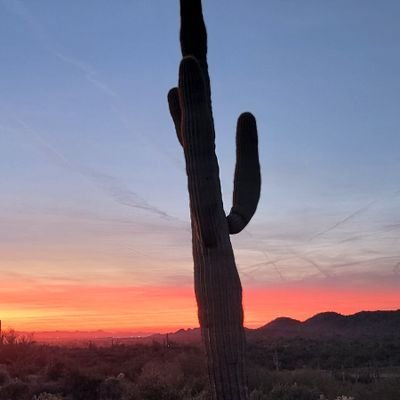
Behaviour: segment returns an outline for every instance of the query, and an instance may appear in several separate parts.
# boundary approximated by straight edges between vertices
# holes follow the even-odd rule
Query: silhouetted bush
[[[269,396],[269,400],[318,400],[320,397],[320,392],[315,389],[311,389],[305,386],[301,385],[294,384],[292,385],[279,385],[273,388]]]
[[[29,387],[26,383],[20,382],[13,382],[1,388],[0,389],[0,400],[31,400],[32,395]]]
[[[11,358],[8,345],[0,345],[0,400],[32,400],[33,396],[48,393],[53,395],[62,394],[64,400],[208,400],[209,396],[204,354],[201,348],[176,344],[174,348],[151,345],[131,345],[108,347],[98,347],[94,349],[30,345],[27,352],[19,351],[18,343],[11,345],[16,352]],[[316,342],[309,346],[315,353],[309,355],[308,359],[303,358],[301,347],[306,341],[291,340],[277,343],[250,344],[251,349],[248,364],[248,378],[251,400],[288,400],[294,398],[300,400],[309,399],[316,395],[315,399],[319,400],[319,394],[324,395],[326,400],[334,400],[341,395],[351,396],[358,400],[400,400],[400,363],[395,364],[396,355],[386,356],[387,364],[380,360],[380,367],[370,359],[366,366],[362,363],[351,368],[341,367],[344,350],[361,353],[361,340],[352,351],[351,342],[341,343],[337,342],[337,347],[342,349],[335,355],[335,342]],[[319,365],[314,361],[319,358],[322,365],[322,354],[329,355],[335,368],[331,369],[285,369],[284,365],[291,365],[290,356],[290,348],[297,348],[293,356],[302,358],[307,365]],[[274,349],[278,349],[278,356],[285,361],[278,372],[271,360],[274,355]],[[388,345],[394,352],[398,351],[399,347],[392,339]],[[366,345],[366,351],[371,351],[371,345]],[[382,342],[382,349],[386,349],[386,343]],[[358,359],[368,359],[368,354]]]
[[[63,398],[62,396],[58,394],[55,394],[44,392],[37,395],[36,395],[31,399],[34,400],[63,400]]]
[[[66,366],[65,365],[62,361],[55,359],[56,360],[51,360],[49,364],[46,369],[46,377],[50,380],[54,381],[58,380],[65,375],[66,370]]]
[[[66,380],[66,388],[69,394],[71,394],[74,400],[97,400],[98,394],[98,390],[101,383],[101,379],[95,377],[91,377],[85,374],[78,370],[75,370],[70,372]]]
[[[99,394],[99,400],[120,400],[126,396],[126,391],[124,386],[120,379],[111,377],[107,378],[100,384],[98,392]]]
[[[6,385],[10,383],[11,379],[9,374],[5,366],[0,366],[0,387]]]
[[[144,366],[140,375],[137,380],[139,387],[141,396],[147,400],[180,400],[179,392],[183,388],[183,373],[178,363],[166,362],[168,363],[150,361]]]
[[[255,389],[253,390],[252,390],[249,396],[249,400],[269,400],[267,396],[262,391]]]

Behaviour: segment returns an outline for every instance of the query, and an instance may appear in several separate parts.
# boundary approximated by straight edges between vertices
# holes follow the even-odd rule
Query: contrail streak
[[[257,264],[258,265],[266,265],[271,264],[274,268],[279,277],[282,281],[286,281],[286,279],[282,273],[279,267],[266,250],[260,249],[255,249],[263,255],[266,260],[266,262]],[[260,240],[254,237],[254,236],[248,229],[244,229],[245,234],[246,233],[252,238],[259,241],[260,243]]]
[[[96,69],[87,63],[75,57],[66,54],[66,52],[60,44],[53,40],[40,23],[31,13],[22,0],[0,0],[7,9],[27,22],[31,28],[39,38],[43,47],[44,47],[60,61],[79,71],[87,82],[97,90],[106,95],[110,100],[109,106],[112,111],[127,130],[132,130],[129,126],[129,121],[124,112],[117,105],[115,100],[119,98],[118,94],[105,82],[99,78]],[[176,166],[177,169],[184,170],[183,163],[170,153],[156,141],[148,135],[140,134],[141,140],[152,147]]]
[[[298,255],[299,258],[305,261],[316,268],[318,271],[320,273],[325,276],[325,277],[330,278],[331,276],[325,269],[321,268],[319,264],[312,260],[307,257],[301,256]]]
[[[400,262],[399,262],[394,266],[393,271],[396,275],[399,275],[400,271]]]
[[[382,199],[380,198],[371,201],[365,206],[357,210],[349,215],[343,219],[337,222],[323,231],[318,232],[309,238],[308,241],[309,242],[329,232],[346,223],[361,214],[369,210],[371,206],[372,206],[377,203]],[[396,190],[392,195],[392,197],[396,197],[400,194],[400,190]]]
[[[74,67],[80,71],[84,75],[85,79],[97,89],[103,92],[107,95],[116,98],[118,97],[116,93],[104,82],[97,78],[97,74],[94,68],[87,64],[75,58],[69,57],[60,52],[61,51],[52,50],[53,54],[62,61],[67,64]]]
[[[17,121],[24,129],[24,133],[40,146],[52,159],[63,166],[73,170],[92,182],[96,186],[116,200],[119,204],[148,212],[166,219],[178,221],[186,224],[186,222],[181,220],[154,206],[149,203],[138,194],[127,187],[123,183],[113,176],[96,171],[88,167],[83,166],[79,164],[67,157],[57,149],[45,140],[22,121],[18,119]],[[20,131],[8,128],[7,130],[17,133],[21,133]]]
[[[370,207],[375,204],[379,200],[374,200],[370,202],[365,206],[357,210],[349,215],[326,229],[322,231],[318,232],[309,238],[307,241],[310,242],[319,237],[326,234],[327,233],[346,223],[361,214],[369,210]]]
[[[167,219],[177,220],[186,224],[186,222],[170,215],[164,211],[150,204],[136,193],[125,186],[117,179],[109,175],[98,172],[86,167],[81,166],[71,160],[48,143],[40,136],[35,133],[21,121],[18,121],[20,125],[28,128],[33,139],[53,158],[55,157],[58,161],[71,168],[92,181],[94,184],[110,195],[121,204],[146,211]],[[79,70],[91,85],[113,99],[118,97],[116,93],[104,82],[97,78],[97,74],[94,68],[78,59],[65,55],[58,43],[54,42],[26,6],[23,1],[17,0],[1,0],[2,4],[10,11],[26,21],[39,37],[43,45],[55,56],[63,62]],[[115,114],[119,116],[121,121],[125,124],[126,119],[118,107],[112,102],[111,107]],[[160,147],[155,146],[158,151],[169,158],[172,156],[167,154]],[[173,158],[173,161],[176,165],[177,159]]]
[[[330,267],[335,268],[342,268],[350,266],[361,265],[366,263],[379,261],[384,260],[395,260],[400,259],[400,256],[379,256],[381,257],[376,257],[357,261],[353,261],[345,263],[338,264],[334,264]]]

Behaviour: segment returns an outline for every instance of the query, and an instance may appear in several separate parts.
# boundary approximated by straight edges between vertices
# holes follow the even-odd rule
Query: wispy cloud
[[[30,127],[22,120],[16,118],[16,122],[24,129],[17,129],[7,128],[7,130],[15,133],[22,134],[32,140],[55,162],[78,173],[82,176],[89,180],[97,187],[110,196],[118,203],[124,206],[135,208],[151,213],[160,217],[186,224],[187,223],[173,216],[161,209],[151,204],[136,192],[124,185],[119,179],[108,174],[93,170],[92,168],[82,165],[68,157],[56,148]]]
[[[350,260],[346,262],[338,263],[333,263],[331,266],[332,269],[342,268],[346,268],[351,266],[362,265],[372,265],[384,262],[385,261],[391,263],[395,261],[400,259],[400,255],[395,255],[393,256],[387,256],[369,257],[365,257],[360,259],[354,260]]]
[[[2,4],[11,12],[25,21],[38,37],[42,45],[64,63],[69,65],[80,71],[88,82],[89,82],[99,90],[112,97],[117,97],[116,93],[103,81],[99,78],[96,70],[89,64],[77,58],[66,55],[66,52],[63,48],[60,43],[56,42],[46,31],[43,26],[31,12],[25,3],[20,0],[1,0]]]
[[[120,181],[116,178],[110,175],[95,171],[89,168],[80,166],[76,169],[84,176],[87,177],[105,192],[109,194],[120,204],[126,206],[135,208],[146,211],[164,218],[182,222],[181,220],[154,206],[149,203],[138,194],[127,187]]]
[[[55,50],[54,51],[55,56],[65,63],[70,65],[79,70],[83,75],[87,81],[97,89],[103,92],[109,96],[116,98],[118,97],[114,90],[113,90],[103,81],[99,79],[96,71],[93,67],[86,63],[78,59],[74,58],[70,56],[67,56],[59,51]]]
[[[393,269],[393,272],[397,275],[399,275],[400,273],[400,262],[396,263],[396,264]]]
[[[397,224],[393,224],[385,225],[384,228],[386,231],[400,230],[400,223],[395,223]]]
[[[299,258],[305,261],[314,267],[319,273],[328,278],[332,275],[326,270],[320,266],[317,262],[313,260],[308,257],[303,256],[299,256]]]
[[[119,97],[115,91],[105,80],[101,78],[97,70],[89,63],[71,55],[64,48],[61,44],[57,42],[48,34],[46,30],[30,11],[25,3],[20,0],[0,0],[8,10],[24,20],[31,28],[38,37],[43,46],[60,61],[81,73],[83,78],[95,89],[103,94],[108,98],[110,109],[120,122],[125,126],[127,130],[131,130],[129,119],[123,109],[117,101]],[[178,170],[184,170],[182,160],[178,160],[175,156],[171,154],[152,137],[149,134],[145,135],[141,134],[139,138],[152,147],[156,151],[170,161]],[[137,136],[138,132],[133,132]]]
[[[242,232],[252,239],[252,244],[251,249],[257,251],[263,256],[266,261],[256,264],[254,264],[246,269],[242,269],[241,271],[247,278],[252,279],[248,271],[252,267],[256,266],[257,267],[262,266],[272,265],[276,273],[281,281],[285,281],[286,279],[280,268],[271,256],[268,251],[264,248],[264,243],[247,229]]]
[[[308,240],[308,242],[310,242],[334,230],[340,226],[350,221],[358,216],[363,213],[369,210],[372,206],[378,202],[378,200],[374,200],[369,202],[366,206],[360,208],[350,214],[344,218],[338,221],[334,224],[323,230],[312,235]]]

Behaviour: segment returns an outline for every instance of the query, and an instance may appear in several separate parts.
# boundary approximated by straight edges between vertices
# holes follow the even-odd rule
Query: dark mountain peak
[[[300,321],[289,317],[278,317],[267,324],[263,326],[265,327],[274,328],[283,328],[287,327],[291,328],[293,327],[297,327],[302,324],[301,323]],[[260,328],[261,329],[264,327]]]
[[[363,311],[350,315],[343,315],[336,312],[324,312],[317,314],[303,322],[298,321],[294,319],[285,317],[278,318],[260,328],[250,332],[250,336],[256,338],[260,338],[295,337],[293,336],[319,338],[333,336],[351,337],[372,336],[377,336],[400,335],[400,309],[393,311]]]
[[[173,333],[169,333],[169,338],[171,341],[175,341],[181,343],[191,343],[195,342],[200,341],[201,333],[199,328],[190,328],[186,329],[180,329],[177,331]]]
[[[355,320],[375,320],[373,321],[382,320],[393,319],[400,320],[400,309],[398,310],[388,310],[366,311],[362,311],[349,316],[348,317]]]
[[[356,338],[365,336],[378,337],[393,336],[400,337],[400,310],[392,311],[363,311],[350,315],[343,315],[339,313],[330,311],[317,314],[303,322],[289,317],[280,317],[273,320],[260,328],[254,329],[246,329],[246,335],[249,340],[275,340],[281,338],[293,338],[298,337],[320,339],[331,337]],[[199,328],[181,329],[173,333],[169,333],[169,338],[171,342],[184,343],[196,343],[200,342],[201,333]],[[166,335],[158,335],[158,338],[164,339]],[[152,336],[154,339],[157,335]]]
[[[343,315],[336,312],[328,311],[330,312],[325,312],[319,313],[310,318],[305,321],[304,322],[305,325],[328,324],[333,323],[339,323],[345,321],[347,317]]]
[[[258,336],[260,335],[275,336],[273,337],[282,336],[291,336],[296,335],[300,332],[302,324],[301,322],[295,319],[287,317],[280,317],[275,319],[267,324],[255,330],[249,334]]]

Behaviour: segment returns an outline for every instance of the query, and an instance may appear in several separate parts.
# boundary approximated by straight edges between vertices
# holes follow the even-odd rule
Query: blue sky
[[[13,276],[41,281],[127,282],[134,284],[192,284],[189,214],[183,158],[168,112],[165,93],[176,84],[180,57],[178,40],[179,18],[178,1],[44,1],[0,0],[0,177],[2,187],[0,197],[0,273],[4,278]],[[361,282],[370,285],[399,285],[400,256],[400,124],[398,114],[400,86],[399,1],[250,1],[202,1],[209,35],[209,60],[217,138],[217,146],[226,211],[230,208],[234,165],[234,131],[237,116],[246,109],[256,115],[259,129],[263,187],[259,209],[245,233],[233,239],[239,268],[245,285],[260,285],[283,281]]]

